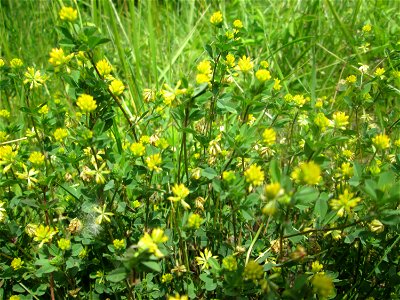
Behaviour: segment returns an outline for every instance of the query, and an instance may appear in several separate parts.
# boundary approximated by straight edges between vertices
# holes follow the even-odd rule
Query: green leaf
[[[202,176],[207,178],[211,180],[212,179],[218,175],[217,172],[213,169],[208,167],[204,169],[201,172],[201,174]]]
[[[328,210],[328,198],[329,198],[328,194],[324,193],[322,193],[320,197],[317,200],[315,204],[314,211],[314,215],[319,218],[320,221],[322,221],[325,217]]]
[[[144,261],[146,262],[141,262],[143,265],[156,272],[161,272],[161,268],[159,264],[160,263],[158,263],[154,261]]]
[[[127,273],[125,269],[126,268],[118,268],[109,273],[106,277],[107,280],[113,282],[119,282],[123,280],[127,277]]]
[[[270,166],[269,171],[273,182],[278,182],[278,184],[281,180],[281,174],[278,161],[276,159],[272,159],[271,163],[270,161]]]

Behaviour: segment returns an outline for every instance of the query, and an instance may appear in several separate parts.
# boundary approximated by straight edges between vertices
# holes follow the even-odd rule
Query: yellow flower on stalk
[[[268,146],[275,144],[276,140],[276,134],[275,130],[271,128],[268,128],[264,130],[263,135],[263,139],[264,143]]]
[[[314,119],[314,123],[319,127],[323,133],[330,124],[331,123],[329,119],[323,114],[325,113],[319,112]]]
[[[96,63],[96,67],[98,71],[101,76],[105,77],[111,73],[113,69],[112,65],[105,59],[102,59]]]
[[[291,175],[291,178],[297,182],[301,184],[304,184],[315,185],[319,183],[321,179],[321,170],[319,166],[314,162],[313,161],[309,161],[309,162],[300,163],[298,167],[295,168]]]
[[[155,243],[160,244],[160,243],[164,243],[168,241],[168,236],[166,236],[163,229],[159,228],[156,228],[152,230],[151,237]]]
[[[374,73],[376,76],[380,77],[385,73],[385,69],[383,68],[377,68]]]
[[[283,190],[280,184],[280,183],[276,182],[278,183],[272,183],[265,186],[265,194],[267,199],[271,200],[275,198],[279,195],[283,193]]]
[[[244,175],[246,179],[246,183],[247,182],[254,186],[258,186],[262,184],[264,180],[264,173],[261,168],[262,167],[255,165],[257,164],[252,164],[244,173]]]
[[[168,300],[188,300],[188,296],[184,295],[180,296],[180,294],[179,293],[175,293],[175,295],[173,296],[168,296]]]
[[[69,239],[61,238],[57,243],[59,248],[63,251],[69,250],[71,247],[71,241]]]
[[[11,68],[15,69],[18,68],[22,67],[23,66],[23,62],[22,60],[18,58],[15,58],[11,60],[10,63]]]
[[[40,225],[34,230],[34,241],[40,242],[39,247],[40,248],[42,247],[44,243],[52,242],[51,241],[54,235],[58,232],[57,228],[53,228],[48,226]]]
[[[237,29],[239,29],[243,28],[243,24],[241,20],[238,19],[233,22],[233,26]]]
[[[107,212],[106,209],[106,203],[104,203],[102,207],[97,206],[92,209],[100,215],[95,219],[95,223],[99,225],[104,221],[110,223],[111,221],[110,217],[114,215],[112,212]]]
[[[199,214],[193,213],[189,215],[187,223],[189,228],[198,229],[201,225],[202,221],[203,223],[203,219]]]
[[[43,164],[45,159],[44,155],[41,152],[35,151],[31,153],[28,160],[33,164],[36,165],[41,165]]]
[[[210,267],[209,263],[209,259],[212,258],[217,258],[217,256],[213,256],[211,251],[209,251],[206,247],[204,251],[205,252],[201,252],[200,250],[200,256],[195,257],[196,261],[197,261],[197,265],[201,266],[201,270],[206,269],[207,269]]]
[[[207,83],[211,81],[212,75],[212,71],[211,62],[208,60],[202,60],[197,66],[197,71],[200,73],[196,75],[196,81],[198,84]]]
[[[17,156],[18,152],[17,150],[14,151],[12,147],[10,145],[6,145],[4,146],[0,146],[0,166],[3,166],[3,172],[4,174],[8,172],[9,171]]]
[[[11,117],[10,116],[10,112],[8,110],[4,109],[3,109],[1,110],[0,111],[0,117],[7,118]]]
[[[68,135],[68,130],[63,128],[57,128],[54,133],[53,135],[56,140],[57,141],[61,141],[67,137]]]
[[[341,166],[341,172],[342,176],[346,178],[350,178],[353,174],[353,168],[352,164],[348,162],[343,162]]]
[[[357,81],[357,77],[355,75],[351,75],[346,78],[346,82],[349,84],[353,84]]]
[[[358,205],[358,204],[361,200],[362,199],[358,197],[354,198],[353,199],[354,193],[350,193],[349,189],[345,189],[344,193],[338,196],[339,199],[334,199],[330,200],[330,206],[331,206],[333,210],[337,210],[337,216],[342,217],[346,211],[350,216],[352,213],[352,209]]]
[[[372,28],[371,24],[367,24],[363,26],[362,29],[363,32],[369,32],[373,29]]]
[[[227,182],[229,183],[234,181],[236,179],[235,172],[231,170],[227,171],[224,171],[222,175],[222,179]]]
[[[341,129],[345,129],[345,126],[349,124],[348,119],[349,119],[349,115],[348,117],[344,112],[337,111],[339,112],[335,112],[332,117],[333,120],[332,125],[333,127]]]
[[[146,164],[150,171],[160,172],[162,169],[162,168],[158,166],[162,163],[162,159],[160,153],[156,153],[156,154],[150,156],[146,158]]]
[[[229,67],[234,67],[235,63],[235,56],[233,54],[229,53],[229,55],[228,53],[225,59],[226,65]]]
[[[41,75],[40,71],[38,70],[34,71],[36,70],[32,67],[28,67],[27,70],[27,72],[23,75],[25,76],[25,80],[22,82],[25,84],[30,83],[30,89],[36,88],[42,85],[45,81],[45,77]]]
[[[239,58],[236,68],[236,70],[240,71],[244,73],[246,73],[252,70],[254,65],[252,61],[251,63],[251,58],[246,56],[247,55],[243,55],[242,58]]]
[[[222,264],[223,268],[229,271],[236,271],[237,269],[237,262],[236,258],[232,255],[228,255],[230,256],[226,256],[222,261]]]
[[[372,137],[372,142],[375,147],[379,150],[383,150],[389,148],[390,146],[390,138],[385,134],[378,134],[380,135],[376,135],[373,139]]]
[[[318,262],[320,261],[316,261],[312,262],[311,268],[311,272],[316,273],[320,273],[323,269],[323,265]]]
[[[2,68],[5,64],[4,60],[1,58],[0,59],[0,68]]]
[[[274,81],[273,89],[277,91],[278,91],[280,90],[282,86],[280,84],[281,81],[277,78],[275,78]]]
[[[182,205],[185,209],[190,209],[190,205],[186,203],[184,199],[188,196],[190,192],[188,188],[183,184],[175,184],[173,188],[172,186],[172,191],[174,195],[175,196],[172,196],[168,197],[168,200],[175,202],[176,202],[180,201]]]
[[[5,202],[1,201],[0,202],[0,224],[2,221],[3,223],[7,215],[6,212],[5,207],[4,209]]]
[[[118,96],[122,94],[125,88],[125,87],[122,81],[117,79],[115,79],[110,83],[109,88],[109,89],[114,95]]]
[[[62,7],[60,11],[59,12],[59,16],[61,20],[71,22],[75,21],[77,18],[77,10],[71,7]]]
[[[78,97],[77,102],[77,106],[84,112],[89,112],[94,111],[97,107],[96,101],[94,100],[92,96],[86,94],[82,94],[82,95]]]
[[[152,89],[146,88],[144,89],[143,90],[142,95],[145,102],[154,102],[156,98],[156,94],[154,90]]]
[[[16,172],[16,174],[19,179],[23,179],[27,180],[27,185],[28,189],[32,189],[34,186],[34,184],[38,182],[38,179],[34,177],[36,175],[40,172],[38,171],[37,171],[33,168],[31,168],[28,172],[26,165],[24,164],[22,165],[24,170],[24,173]]]
[[[173,279],[173,275],[170,273],[165,273],[167,274],[163,274],[162,277],[161,282],[164,283],[168,283],[172,281]]]
[[[166,242],[168,239],[164,234],[163,230],[161,229],[154,229],[151,236],[146,232],[143,237],[139,240],[138,244],[138,248],[142,251],[147,251],[150,253],[154,254],[157,258],[161,258],[164,256],[162,252],[159,249],[157,244]],[[154,231],[158,231],[155,234],[154,233],[153,235]]]
[[[266,61],[264,60],[260,62],[260,66],[265,69],[267,69],[269,67],[269,63]]]
[[[369,223],[369,227],[370,231],[376,233],[380,233],[384,231],[384,226],[379,220],[375,219]]]
[[[57,67],[67,63],[73,58],[74,54],[66,55],[64,54],[64,50],[61,48],[53,48],[50,53],[49,55],[50,55],[49,63],[53,65],[55,67]]]
[[[15,270],[17,270],[21,268],[24,262],[23,262],[21,258],[14,258],[11,263],[11,267]]]
[[[49,108],[47,104],[44,105],[40,108],[38,112],[43,115],[47,114],[49,112]]]
[[[116,250],[124,249],[125,247],[125,240],[123,239],[114,239],[113,241],[113,245]]]
[[[223,17],[221,11],[216,11],[218,12],[214,12],[212,16],[211,15],[210,20],[211,24],[212,24],[216,26],[222,23],[223,19]]]
[[[18,295],[13,295],[7,300],[21,300],[20,296]]]
[[[264,271],[262,266],[260,264],[253,260],[250,260],[245,267],[243,274],[244,279],[247,280],[253,280],[251,281],[256,282],[261,279],[262,279],[264,275]]]
[[[138,156],[143,156],[145,153],[145,146],[140,142],[136,142],[131,144],[130,149],[132,151],[133,155]]]
[[[332,280],[329,276],[322,273],[318,273],[312,277],[311,282],[313,287],[313,291],[319,296],[319,299],[326,299],[334,295],[334,285]]]
[[[162,94],[164,104],[171,106],[176,98],[178,96],[186,93],[187,91],[187,89],[179,89],[182,83],[181,80],[179,80],[174,88],[173,88],[167,84],[165,84],[163,85],[164,89],[162,89],[160,93]]]
[[[271,77],[271,76],[269,71],[265,69],[259,69],[256,73],[255,75],[257,79],[261,82],[264,82],[272,78]]]

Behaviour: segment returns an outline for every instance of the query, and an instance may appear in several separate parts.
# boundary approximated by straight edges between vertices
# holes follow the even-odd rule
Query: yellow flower
[[[186,188],[184,184],[175,184],[173,188],[172,186],[172,191],[174,195],[169,197],[168,200],[175,202],[176,202],[180,201],[182,205],[186,209],[190,209],[190,206],[184,200],[189,194],[190,192],[188,188]]]
[[[24,262],[23,262],[21,258],[14,258],[11,263],[11,267],[15,270],[17,270],[21,268]]]
[[[50,56],[49,63],[56,67],[60,66],[67,63],[73,58],[73,54],[67,55],[67,57],[64,53],[64,50],[61,48],[53,48],[50,53]]]
[[[118,250],[126,248],[125,247],[125,240],[123,239],[114,239],[113,242],[114,248]]]
[[[0,59],[0,68],[4,66],[5,64],[4,60],[1,58]]]
[[[6,212],[5,208],[3,207],[5,204],[5,202],[1,201],[0,202],[0,222],[4,222],[5,219],[7,215]]]
[[[363,32],[369,32],[373,29],[372,28],[371,24],[367,24],[363,26],[362,29]]]
[[[196,83],[201,84],[210,82],[212,78],[212,76],[210,75],[200,73],[196,75]]]
[[[375,219],[374,220],[370,222],[369,227],[371,231],[372,232],[376,233],[380,233],[384,231],[384,226],[379,220]]]
[[[280,183],[272,183],[265,186],[265,194],[267,199],[273,199],[277,197],[283,191],[281,187]]]
[[[34,184],[38,182],[38,178],[37,180],[34,176],[38,174],[40,172],[38,171],[37,171],[33,168],[28,171],[26,166],[24,163],[23,165],[24,173],[16,172],[16,174],[19,179],[23,179],[27,180],[27,185],[28,189],[32,189],[34,186]]]
[[[307,102],[307,98],[306,98],[302,95],[295,95],[294,97],[293,95],[292,101],[298,105],[300,107],[301,107]]]
[[[6,145],[4,146],[0,146],[0,166],[5,165],[3,168],[3,172],[4,174],[8,172],[12,165],[15,161],[16,155],[17,157],[18,151],[16,150],[14,151],[12,147],[10,145]]]
[[[12,295],[9,299],[10,300],[20,300],[21,299],[20,296],[16,295]]]
[[[223,17],[221,11],[218,11],[214,13],[213,14],[210,18],[211,25],[212,24],[216,26],[222,23],[223,19]]]
[[[297,166],[291,175],[292,179],[299,183],[304,184],[314,185],[319,183],[321,179],[321,170],[319,166],[315,163],[312,161],[308,161],[310,162],[300,163],[298,167]]]
[[[8,110],[4,109],[3,109],[1,110],[0,111],[0,117],[7,118],[11,117],[10,116],[10,112]]]
[[[212,71],[211,62],[208,60],[203,60],[197,65],[197,69],[200,73],[204,74],[208,74],[212,73]]]
[[[266,81],[267,80],[271,79],[271,76],[269,71],[265,69],[259,69],[256,73],[255,75],[258,80],[262,82]]]
[[[77,18],[77,10],[76,10],[71,7],[62,7],[62,8],[59,12],[59,16],[61,20],[66,21],[72,22],[76,20]]]
[[[177,96],[184,94],[187,92],[187,89],[179,89],[182,83],[181,80],[179,80],[174,88],[170,87],[168,84],[164,84],[164,89],[162,89],[160,93],[162,94],[164,104],[168,105],[168,106],[172,105]]]
[[[193,214],[190,214],[187,223],[188,221],[188,227],[191,228],[198,229],[201,225],[202,221],[203,223],[203,218],[201,218],[201,216],[195,213],[191,213]]]
[[[273,128],[268,128],[264,130],[263,135],[263,140],[266,145],[269,146],[273,145],[276,141],[276,133]]]
[[[344,212],[347,212],[350,216],[353,208],[356,207],[361,200],[359,197],[353,198],[354,194],[352,193],[347,189],[345,189],[344,193],[340,195],[339,194],[339,199],[333,199],[330,201],[330,205],[333,209],[338,211],[337,214],[340,217],[344,215]]]
[[[43,115],[47,114],[49,112],[49,108],[47,104],[44,105],[40,108],[38,112]]]
[[[56,140],[57,141],[61,141],[68,136],[68,130],[63,128],[57,128],[54,133],[53,135]]]
[[[273,89],[277,91],[279,91],[281,88],[280,82],[282,82],[277,78],[275,78],[274,81]]]
[[[176,296],[168,296],[168,300],[188,300],[188,296],[184,295],[180,296],[177,292],[175,295]]]
[[[130,149],[132,151],[133,155],[138,156],[143,156],[145,152],[145,146],[140,142],[136,143],[136,142],[131,144]]]
[[[107,212],[106,209],[106,203],[104,203],[102,207],[97,206],[92,209],[100,215],[95,219],[95,223],[99,225],[101,225],[102,222],[105,221],[110,223],[111,221],[110,217],[114,215],[112,212]]]
[[[162,252],[159,249],[157,244],[150,235],[146,232],[143,237],[139,240],[138,244],[138,248],[142,251],[147,251],[150,253],[154,254],[156,257],[161,258],[164,256]]]
[[[243,28],[243,24],[241,20],[238,19],[233,22],[233,26],[237,29],[239,29]]]
[[[314,119],[314,123],[319,127],[323,133],[330,124],[330,120],[323,114],[325,113],[319,112]]]
[[[69,239],[61,238],[57,243],[59,248],[63,251],[65,251],[71,248],[71,241]]]
[[[144,136],[141,136],[139,142],[143,144],[149,144],[150,142],[150,136],[146,135],[142,135]]]
[[[264,274],[263,267],[255,261],[254,260],[250,260],[245,267],[243,274],[243,276],[245,280],[251,280],[255,282],[263,278]]]
[[[101,76],[105,77],[111,73],[113,69],[112,65],[105,59],[102,59],[96,63],[96,67],[98,71]]]
[[[154,242],[158,244],[167,242],[168,241],[168,237],[164,234],[164,230],[160,228],[156,228],[152,230],[151,237]]]
[[[222,179],[225,181],[229,183],[229,182],[233,182],[235,179],[236,178],[235,173],[235,172],[230,170],[228,171],[224,171],[222,175]]]
[[[150,156],[146,158],[146,164],[150,171],[160,172],[162,169],[158,166],[162,163],[162,159],[160,153],[156,153],[156,154]]]
[[[344,176],[342,177],[350,178],[353,174],[353,168],[352,164],[348,162],[344,162],[343,164],[342,162],[341,169],[341,174]]]
[[[311,280],[314,292],[319,295],[319,299],[326,299],[334,295],[334,285],[332,279],[328,276],[324,274],[320,273],[316,274],[316,276],[315,274]]]
[[[82,95],[78,97],[77,102],[77,106],[84,112],[89,112],[94,111],[97,107],[96,101],[94,100],[92,96],[86,94],[82,94]]]
[[[323,269],[323,265],[318,262],[320,261],[314,261],[313,263],[312,261],[311,271],[314,273],[318,273],[322,271]]]
[[[10,64],[11,68],[19,68],[23,66],[23,64],[22,60],[18,58],[15,58],[11,60]]]
[[[348,119],[350,118],[343,112],[342,112],[338,111],[340,112],[335,112],[332,117],[333,120],[332,125],[332,126],[336,128],[345,129],[345,126],[349,124]]]
[[[260,62],[260,66],[265,69],[267,69],[269,67],[269,63],[266,61],[264,60]]]
[[[277,205],[278,204],[276,200],[271,200],[273,201],[270,201],[263,207],[262,212],[264,214],[267,216],[271,216],[275,214],[276,213],[278,208]]]
[[[223,259],[222,264],[223,268],[229,271],[236,271],[237,269],[237,262],[236,258],[232,255],[229,255]]]
[[[79,233],[82,229],[83,227],[82,222],[77,218],[75,218],[71,220],[69,225],[67,229],[71,234]]]
[[[33,164],[36,165],[42,165],[44,162],[45,157],[44,156],[41,152],[35,151],[31,153],[28,160]]]
[[[156,94],[154,90],[148,88],[144,88],[146,89],[143,89],[142,95],[145,102],[153,102],[156,98]]]
[[[390,146],[390,138],[385,134],[380,134],[372,138],[372,142],[375,147],[379,150],[383,150],[389,148]]]
[[[109,86],[110,91],[115,95],[118,96],[122,94],[125,88],[125,87],[122,81],[116,79],[112,81]]]
[[[261,167],[254,164],[255,165],[251,165],[244,173],[245,179],[246,177],[246,182],[247,182],[254,186],[257,186],[262,184],[264,180],[264,173],[261,168]]]
[[[42,247],[44,243],[47,243],[51,241],[53,237],[58,231],[55,227],[55,229],[51,227],[42,225],[40,225],[35,229],[34,234],[34,241],[40,242],[39,247],[40,248]]]
[[[355,75],[351,75],[346,78],[346,82],[350,84],[354,84],[357,80],[357,77]]]
[[[253,68],[253,62],[251,62],[251,58],[246,56],[247,55],[243,55],[242,58],[239,58],[236,68],[239,71],[246,73],[252,70]]]
[[[229,55],[228,53],[225,59],[226,65],[229,67],[233,67],[235,64],[235,58],[233,54],[229,53]]]
[[[36,70],[32,67],[28,67],[27,70],[27,71],[24,75],[25,77],[24,84],[30,83],[30,89],[36,88],[42,85],[45,81],[45,77],[41,75],[40,71],[39,70],[35,71]]]
[[[196,261],[197,261],[197,265],[201,266],[201,270],[206,269],[207,269],[210,267],[209,263],[209,259],[212,258],[217,258],[217,256],[213,256],[211,251],[209,251],[206,247],[204,251],[205,252],[201,252],[200,250],[200,256],[195,257]]]
[[[374,75],[375,73],[375,75],[380,77],[381,76],[385,73],[385,69],[383,68],[377,68],[375,71]]]

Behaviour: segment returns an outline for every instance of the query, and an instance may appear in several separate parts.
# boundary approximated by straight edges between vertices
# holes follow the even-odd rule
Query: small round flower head
[[[264,82],[272,78],[271,77],[271,76],[269,71],[265,69],[259,69],[256,73],[255,75],[257,79],[261,82]]]
[[[233,255],[229,255],[223,259],[222,264],[223,268],[229,271],[236,271],[238,266],[237,265],[237,261],[235,257]]]
[[[229,55],[228,53],[225,59],[226,65],[229,67],[234,67],[235,63],[235,58],[233,54],[229,53]]]
[[[168,283],[172,281],[173,279],[173,275],[170,273],[165,273],[167,274],[163,274],[162,277],[161,282],[164,283]]]
[[[55,67],[60,66],[67,63],[73,58],[73,54],[67,55],[64,54],[64,50],[61,48],[53,48],[50,53],[49,55],[50,55],[49,63],[53,65]]]
[[[210,23],[216,26],[220,25],[222,23],[223,19],[223,17],[221,11],[216,11],[218,12],[214,12],[212,16],[210,18]]]
[[[333,209],[337,211],[337,216],[342,217],[346,211],[350,216],[352,213],[352,209],[358,205],[358,204],[361,200],[362,199],[358,197],[354,198],[353,199],[354,193],[352,193],[347,189],[343,192],[344,193],[339,195],[338,199],[334,199],[330,200],[330,203],[329,203],[332,208]]]
[[[21,268],[24,262],[23,262],[21,258],[14,258],[11,263],[11,267],[15,270],[17,270]]]
[[[69,239],[61,238],[57,243],[59,248],[63,251],[69,250],[71,247],[71,241]]]
[[[212,77],[209,75],[200,73],[196,75],[196,83],[201,84],[210,82]]]
[[[266,61],[264,60],[260,62],[260,66],[265,69],[267,69],[269,67],[269,63]]]
[[[255,282],[263,278],[264,274],[263,267],[255,261],[254,260],[250,260],[246,266],[243,273],[243,276],[245,280],[251,280]]]
[[[363,26],[362,29],[363,32],[369,32],[373,29],[372,28],[371,24],[367,24]]]
[[[243,28],[243,24],[241,20],[237,19],[233,22],[233,26],[237,29],[239,29]]]
[[[308,162],[302,163],[297,167],[294,170],[291,175],[292,179],[293,179],[297,182],[304,184],[314,185],[319,183],[321,179],[321,171],[320,166],[313,162],[314,161],[310,161]]]
[[[280,90],[282,86],[280,84],[281,81],[277,78],[275,78],[274,81],[273,89],[277,91],[278,91]]]
[[[77,105],[83,113],[84,112],[89,112],[94,111],[97,107],[96,101],[94,100],[92,96],[85,94],[80,95],[77,100]]]
[[[265,186],[265,194],[267,199],[273,199],[277,197],[281,192],[282,191],[283,191],[281,187],[280,183],[272,183]]]
[[[269,146],[273,145],[276,141],[276,133],[273,128],[268,128],[264,130],[263,135],[263,140],[266,145]]]
[[[145,152],[145,146],[140,142],[136,142],[131,144],[130,149],[132,151],[133,155],[138,156],[143,156]]]
[[[385,69],[383,68],[377,68],[374,73],[375,75],[379,77],[383,75],[385,73]]]
[[[110,83],[109,88],[109,89],[114,95],[118,96],[122,94],[125,88],[125,87],[122,81],[117,79],[115,79]]]
[[[63,128],[57,128],[54,133],[53,135],[56,140],[57,141],[61,141],[67,137],[68,135],[68,130]]]
[[[146,164],[150,171],[160,172],[162,169],[158,166],[162,163],[162,159],[160,153],[156,153],[156,154],[150,156],[146,158]]]
[[[323,133],[330,124],[330,120],[323,114],[325,113],[319,112],[314,119],[314,123],[319,127]]]
[[[10,116],[10,112],[8,110],[4,109],[3,109],[1,110],[0,111],[0,117],[5,118],[9,118]]]
[[[103,59],[99,61],[98,61],[96,65],[96,67],[98,71],[101,76],[105,77],[111,73],[113,69],[112,66],[107,60]]]
[[[4,66],[5,64],[4,60],[1,58],[0,59],[0,68]]]
[[[13,69],[19,68],[23,66],[23,64],[22,60],[18,58],[15,58],[11,60],[10,64],[11,68],[15,68]]]
[[[71,22],[75,21],[77,18],[77,10],[76,10],[71,7],[62,7],[62,8],[59,12],[59,16],[61,20]]]
[[[21,299],[19,295],[13,295],[8,299],[11,300],[20,300]]]
[[[351,75],[346,78],[346,82],[349,84],[353,84],[357,81],[357,77],[355,75]]]
[[[344,112],[337,111],[339,112],[335,112],[332,117],[333,121],[332,125],[336,128],[345,129],[345,126],[349,124],[348,119],[349,119],[349,115],[348,117]]]
[[[261,168],[262,167],[255,165],[257,164],[252,164],[244,173],[244,175],[246,179],[246,183],[247,182],[254,186],[258,186],[262,184],[264,180],[264,173]]]
[[[312,261],[311,271],[314,273],[318,273],[322,271],[323,267],[323,265],[318,262],[320,261],[314,261],[313,263]]]
[[[239,58],[236,69],[241,72],[246,73],[252,70],[254,65],[252,61],[251,63],[251,58],[246,56],[247,55],[243,55],[242,58]]]
[[[45,115],[49,112],[49,108],[47,104],[44,105],[40,108],[38,112],[43,115]]]
[[[389,148],[390,146],[390,138],[385,134],[380,134],[372,138],[372,142],[375,147],[379,150],[383,150]]]
[[[44,156],[41,152],[35,151],[31,153],[28,160],[33,164],[36,165],[42,165],[44,162],[45,157]]]
[[[124,249],[125,247],[125,240],[123,239],[114,239],[113,241],[113,245],[116,250]]]
[[[376,233],[380,233],[384,231],[384,226],[379,220],[375,219],[369,223],[369,228],[371,231],[372,232]]]
[[[334,295],[334,285],[332,280],[330,276],[323,274],[325,273],[318,273],[312,277],[311,281],[313,288],[314,292],[319,296],[319,299],[326,299]]]

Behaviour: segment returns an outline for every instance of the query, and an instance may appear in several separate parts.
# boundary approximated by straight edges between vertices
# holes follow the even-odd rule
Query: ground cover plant
[[[399,244],[400,166],[400,45],[398,3],[386,1],[220,1],[103,1],[0,1],[0,9],[0,299],[398,299],[400,292]]]

